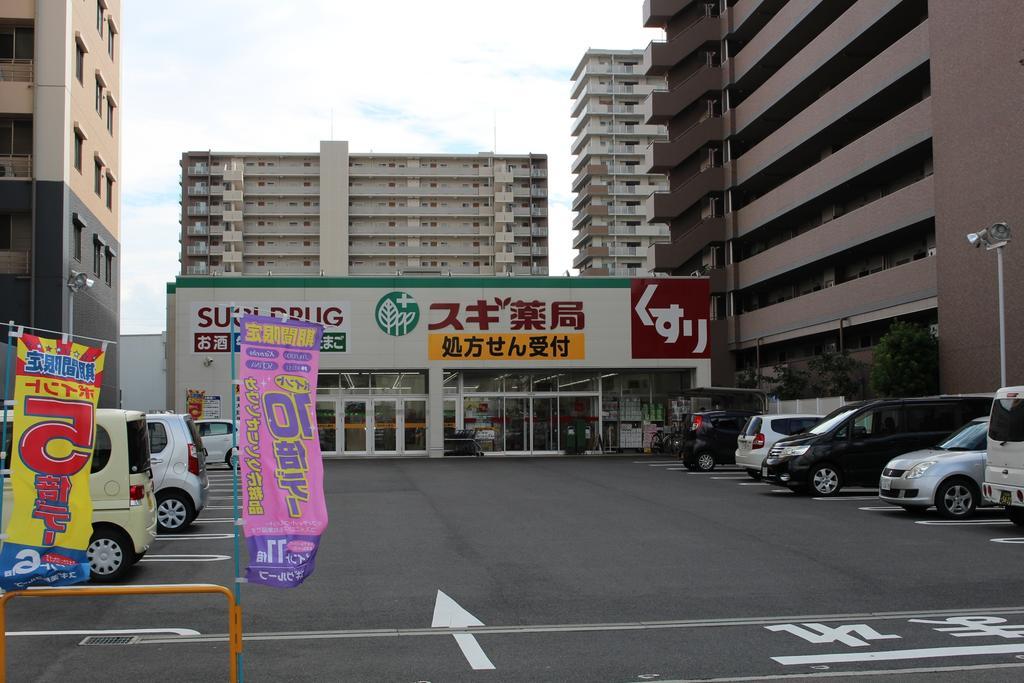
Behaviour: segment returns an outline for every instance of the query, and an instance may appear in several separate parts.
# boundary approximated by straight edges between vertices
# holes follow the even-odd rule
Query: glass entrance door
[[[504,398],[505,438],[504,451],[509,452],[524,452],[529,450],[529,417],[528,406],[529,398]]]
[[[398,422],[397,401],[390,399],[373,399],[373,452],[380,454],[397,453],[398,449],[397,435],[398,431]]]
[[[345,454],[364,454],[368,452],[367,433],[368,429],[367,416],[367,400],[345,400],[343,404],[343,446]]]
[[[425,399],[404,399],[403,404],[403,449],[404,453],[415,452],[425,452],[427,448],[427,413],[427,403]]]
[[[336,428],[337,416],[336,403],[333,399],[328,401],[317,401],[316,408],[317,423],[321,453],[325,455],[335,454],[337,450],[337,433]]]
[[[533,443],[532,448],[533,452],[558,451],[558,440],[557,398],[552,397],[537,397],[532,399],[532,427]]]

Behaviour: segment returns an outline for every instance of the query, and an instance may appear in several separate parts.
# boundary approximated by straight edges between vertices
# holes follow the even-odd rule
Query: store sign
[[[244,530],[250,557],[246,575],[248,582],[280,587],[293,587],[300,584],[313,572],[320,539],[328,520],[323,488],[323,467],[314,412],[322,329],[318,324],[294,320],[286,322],[272,317],[247,315],[241,319],[240,416],[239,471],[242,479]]]
[[[417,325],[420,317],[419,307],[414,298],[406,292],[396,291],[385,295],[379,300],[375,309],[375,320],[381,331],[391,336],[403,336],[413,331]]]
[[[634,279],[631,285],[631,328],[632,358],[637,359],[677,359],[710,358],[709,330],[710,312],[710,288],[708,279],[667,279]]]
[[[453,334],[429,334],[429,360],[585,360],[585,335],[579,333],[563,334],[455,333]]]
[[[236,304],[243,314],[278,316],[285,315],[304,320],[320,323],[324,328],[320,351],[332,353],[346,353],[350,351],[348,342],[351,331],[351,304],[347,302],[304,302],[294,305],[286,303],[256,303],[240,302]],[[231,352],[231,304],[196,303],[192,305],[191,321],[193,341],[193,352],[206,354]],[[240,350],[239,341],[240,322],[236,315],[234,344],[236,353]]]
[[[13,507],[0,554],[0,588],[7,591],[22,590],[31,586],[60,586],[86,581],[90,577],[87,550],[92,533],[92,501],[89,482],[96,432],[95,415],[102,382],[105,354],[102,350],[70,342],[63,342],[24,334],[18,339],[13,418],[13,449],[10,473]]]

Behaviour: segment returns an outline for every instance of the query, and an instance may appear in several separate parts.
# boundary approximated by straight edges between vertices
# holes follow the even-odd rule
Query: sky
[[[317,152],[321,140],[332,138],[349,141],[351,152],[472,153],[496,149],[500,153],[546,153],[549,160],[549,238],[551,274],[563,274],[572,264],[570,143],[570,76],[587,49],[642,48],[664,33],[642,27],[642,0],[519,0],[513,3],[482,0],[392,0],[386,4],[359,0],[208,0],[200,5],[130,0],[124,3],[122,34],[122,334],[161,332],[165,328],[166,285],[179,272],[180,158],[186,150]]]

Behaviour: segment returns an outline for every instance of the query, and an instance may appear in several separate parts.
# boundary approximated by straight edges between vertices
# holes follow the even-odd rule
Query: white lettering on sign
[[[983,616],[965,616],[963,617],[952,617],[942,620],[910,619],[911,623],[942,625],[944,628],[934,628],[935,631],[949,633],[955,637],[1000,637],[1006,639],[1024,638],[1024,625],[1007,625],[1007,620],[999,617]]]
[[[661,337],[665,339],[667,343],[673,344],[677,342],[682,331],[683,336],[689,337],[694,335],[693,320],[685,320],[685,310],[676,303],[671,304],[667,307],[657,308],[649,308],[650,302],[659,285],[651,284],[646,287],[644,292],[634,309],[642,324],[649,327],[653,326]],[[698,339],[693,352],[698,354],[704,352],[707,346],[708,330],[708,320],[701,319],[697,321],[697,333]]]
[[[810,643],[821,644],[838,642],[851,647],[866,647],[870,644],[864,641],[877,640],[900,639],[900,635],[881,634],[865,624],[842,625],[834,628],[818,623],[805,623],[800,625],[788,624],[765,626],[767,630],[775,632],[787,632],[797,636]]]
[[[350,302],[303,302],[299,303],[242,302],[235,304],[242,314],[277,315],[287,315],[298,319],[322,323],[328,331],[351,331],[351,313],[352,307]],[[231,305],[219,303],[193,303],[191,321],[193,332],[229,332],[231,321]],[[239,325],[239,320],[236,316],[235,325],[237,331]]]

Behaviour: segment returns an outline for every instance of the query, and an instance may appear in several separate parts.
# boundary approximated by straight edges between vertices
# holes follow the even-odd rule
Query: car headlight
[[[925,461],[917,464],[906,473],[906,478],[911,479],[919,478],[925,474],[927,470],[937,463],[936,461]]]
[[[785,459],[796,457],[805,454],[809,449],[809,445],[802,445],[798,446],[792,446],[786,447],[782,450],[781,457]]]

